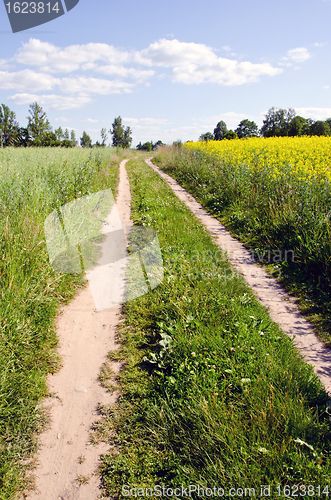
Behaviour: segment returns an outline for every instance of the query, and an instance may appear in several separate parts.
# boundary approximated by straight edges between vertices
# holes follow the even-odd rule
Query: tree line
[[[67,128],[63,130],[61,126],[54,130],[51,126],[46,114],[41,106],[36,102],[30,105],[29,110],[28,123],[26,127],[20,127],[15,114],[6,104],[0,104],[0,147],[6,147],[10,146],[21,147],[37,146],[38,147],[72,147],[78,145],[74,130],[69,131]],[[115,118],[111,128],[108,132],[104,127],[101,131],[101,142],[97,141],[93,144],[90,136],[84,131],[80,140],[81,147],[105,146],[108,139],[108,133],[112,135],[112,146],[116,146],[124,148],[130,148],[132,141],[132,131],[130,127],[124,127],[120,116]]]
[[[60,127],[54,131],[51,126],[46,114],[41,106],[36,102],[30,105],[29,110],[28,123],[26,127],[20,127],[15,114],[9,107],[4,104],[0,105],[0,147],[17,146],[57,146],[72,147],[76,142],[75,132],[73,130],[69,133],[67,128],[64,130]]]
[[[156,141],[158,142],[153,143],[153,141],[148,141],[143,144],[142,145],[140,141],[139,143],[136,147],[137,150],[149,151],[153,151],[165,144],[160,140]]]
[[[293,108],[285,109],[271,107],[265,116],[262,127],[259,130],[256,123],[247,119],[242,120],[234,131],[228,130],[225,122],[221,120],[216,126],[214,133],[208,132],[200,135],[199,140],[204,141],[256,137],[283,137],[290,136],[290,137],[307,135],[308,136],[331,136],[331,118],[324,120],[314,120],[297,115]]]
[[[122,119],[119,115],[119,117],[115,118],[111,128],[108,133],[112,135],[112,146],[115,147],[130,148],[132,141],[132,131],[129,126],[125,128],[122,123]],[[101,132],[101,136],[102,142],[96,141],[95,146],[105,146],[108,139],[108,134],[106,128],[102,128]],[[88,146],[91,148],[92,142],[87,134],[85,134],[89,143]],[[81,145],[84,146],[86,141],[83,134],[83,142],[81,138]]]

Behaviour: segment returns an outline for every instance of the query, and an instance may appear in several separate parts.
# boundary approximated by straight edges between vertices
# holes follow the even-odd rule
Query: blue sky
[[[260,127],[266,111],[271,107],[294,108],[301,116],[319,119],[331,118],[331,37],[330,32],[331,0],[279,0],[271,2],[256,0],[209,0],[205,5],[201,1],[171,0],[164,1],[80,0],[75,8],[61,17],[39,27],[12,34],[4,3],[0,3],[0,103],[5,103],[14,111],[21,126],[26,126],[29,106],[34,100],[42,105],[53,127],[74,129],[78,138],[84,129],[95,141],[99,139],[101,127],[110,128],[114,118],[120,115],[125,125],[132,126],[133,145],[150,140],[170,143],[175,140],[197,140],[201,133],[213,130],[220,119],[224,120],[229,128],[235,129],[243,118],[253,119]]]

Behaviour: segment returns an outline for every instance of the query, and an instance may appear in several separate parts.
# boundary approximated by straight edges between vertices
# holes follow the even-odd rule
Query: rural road
[[[40,436],[40,449],[37,459],[39,465],[35,471],[36,481],[36,491],[29,494],[26,498],[30,500],[97,500],[101,494],[99,477],[95,473],[101,455],[109,449],[108,444],[104,443],[94,446],[88,444],[91,426],[98,420],[98,404],[111,404],[115,402],[117,394],[110,395],[101,385],[98,379],[103,364],[107,359],[108,352],[117,348],[115,333],[121,309],[119,305],[96,312],[91,290],[87,287],[79,292],[75,299],[61,311],[57,321],[57,333],[59,340],[59,353],[63,362],[61,370],[48,378],[49,392],[54,396],[45,399],[45,406],[50,412],[50,428]],[[120,165],[120,179],[116,204],[121,223],[124,228],[131,225],[130,216],[130,188],[124,164],[129,160],[123,160]],[[81,484],[76,480],[81,477]],[[88,482],[83,485],[85,477]]]
[[[63,369],[48,378],[49,393],[53,396],[46,399],[44,404],[51,414],[49,428],[40,437],[40,449],[37,459],[38,465],[35,472],[36,482],[36,490],[25,497],[29,500],[95,500],[102,498],[99,477],[95,472],[98,466],[100,455],[107,452],[109,446],[106,442],[96,446],[88,445],[91,427],[99,418],[97,409],[99,404],[113,404],[119,394],[110,395],[101,385],[98,379],[103,364],[107,359],[108,352],[117,348],[115,333],[122,307],[118,305],[96,312],[90,286],[79,292],[75,299],[61,311],[57,321],[57,332],[59,339],[59,353],[63,361]],[[224,226],[206,212],[198,202],[173,179],[151,163],[151,158],[145,162],[164,179],[178,197],[196,216],[208,230],[219,247],[226,251],[231,264],[245,279],[252,288],[262,304],[268,308],[271,318],[292,338],[307,362],[313,366],[315,372],[331,395],[331,350],[325,347],[317,338],[312,327],[303,317],[293,301],[277,282],[260,267],[252,262],[251,255],[242,245],[225,230]],[[127,160],[123,160],[120,165],[120,178],[116,205],[122,227],[133,225],[130,219],[130,188],[125,166]],[[124,288],[124,282],[117,282],[117,286]]]
[[[217,245],[222,249],[227,252],[227,256],[233,268],[239,272],[254,291],[261,304],[268,308],[271,319],[278,324],[287,335],[294,339],[294,344],[304,357],[306,362],[314,367],[315,374],[319,377],[327,391],[331,396],[331,349],[327,348],[317,337],[312,326],[303,316],[294,302],[293,297],[289,296],[275,279],[271,277],[258,265],[252,262],[252,255],[239,241],[232,237],[222,224],[208,213],[196,200],[171,177],[154,165],[150,158],[144,161],[163,178],[176,195],[195,215],[207,229],[213,237]]]

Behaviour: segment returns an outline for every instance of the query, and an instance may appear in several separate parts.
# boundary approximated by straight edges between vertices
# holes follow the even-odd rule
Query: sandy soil
[[[110,395],[101,385],[98,379],[102,365],[106,361],[108,352],[117,348],[115,332],[121,309],[120,304],[98,312],[89,286],[81,291],[72,302],[61,311],[57,321],[57,331],[59,339],[59,353],[63,361],[63,369],[48,378],[49,393],[53,396],[46,399],[44,403],[50,414],[50,428],[40,436],[40,449],[37,459],[39,464],[35,472],[36,480],[36,491],[31,493],[26,497],[30,500],[95,500],[101,497],[100,482],[96,471],[100,456],[110,448],[106,442],[95,446],[88,444],[91,426],[98,420],[98,404],[111,404],[116,400],[117,394]],[[130,216],[130,189],[125,167],[126,159],[120,165],[120,181],[116,205],[122,227],[131,225]],[[77,481],[78,477],[89,479],[86,485]],[[120,282],[123,277],[117,276],[115,286],[124,286]]]
[[[249,251],[229,233],[221,223],[207,213],[196,200],[172,178],[163,172],[148,159],[146,163],[156,171],[167,183],[178,197],[196,216],[213,236],[218,246],[227,252],[227,256],[233,266],[245,279],[247,283],[251,286],[260,302],[268,309],[272,320],[279,324],[284,332],[294,339],[294,343],[309,364],[313,366],[316,373],[331,396],[331,350],[319,341],[310,323],[305,320],[295,303],[295,299],[289,296],[275,279],[270,277],[261,267],[252,261],[252,257]]]

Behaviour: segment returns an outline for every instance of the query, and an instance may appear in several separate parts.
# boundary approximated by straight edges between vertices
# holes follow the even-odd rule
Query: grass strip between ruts
[[[149,226],[157,231],[163,257],[165,274],[163,282],[151,292],[123,305],[124,320],[119,330],[121,349],[110,353],[110,359],[126,362],[118,377],[121,395],[115,407],[103,408],[105,419],[114,436],[114,451],[103,458],[102,475],[106,494],[119,498],[146,495],[145,487],[149,496],[157,497],[155,485],[171,488],[194,485],[201,491],[192,491],[191,498],[200,498],[205,488],[224,488],[226,496],[230,488],[254,488],[259,497],[261,485],[269,485],[277,498],[285,498],[284,488],[295,485],[320,487],[320,495],[330,480],[330,420],[327,408],[328,396],[310,366],[304,362],[291,341],[270,318],[241,277],[235,273],[207,232],[158,175],[140,160],[131,160],[127,165],[132,197],[132,217],[135,224]],[[175,496],[164,490],[166,499]]]

